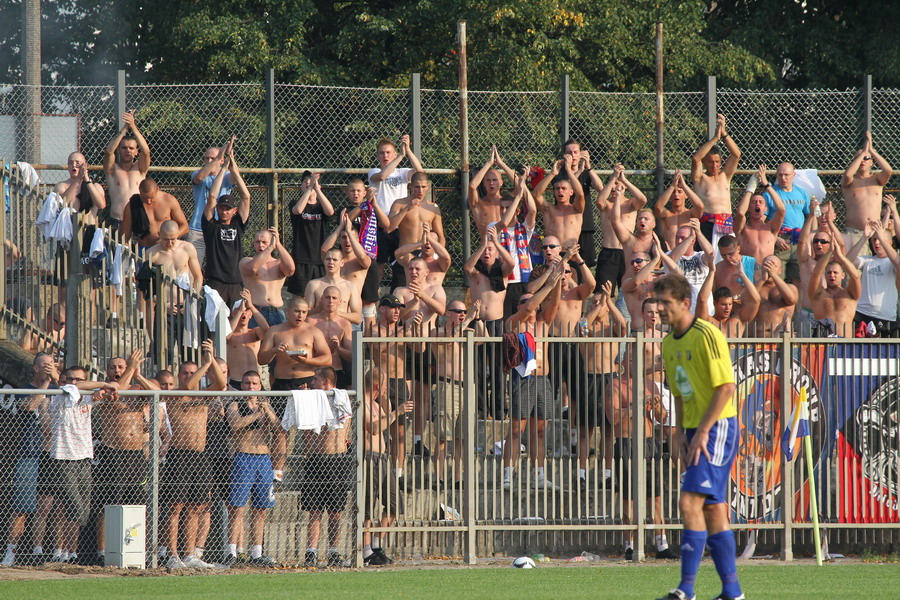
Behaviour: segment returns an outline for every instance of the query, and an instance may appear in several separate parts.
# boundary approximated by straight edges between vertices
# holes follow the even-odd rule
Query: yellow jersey
[[[668,381],[672,392],[682,400],[682,421],[680,425],[684,428],[697,428],[710,405],[716,388],[735,381],[729,349],[725,336],[717,327],[702,319],[695,319],[689,328],[679,337],[673,332],[668,333],[664,339],[662,349]],[[716,420],[736,416],[736,410],[733,399],[725,407]]]

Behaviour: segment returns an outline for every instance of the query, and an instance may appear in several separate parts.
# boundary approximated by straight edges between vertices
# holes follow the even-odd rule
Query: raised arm
[[[736,316],[745,324],[753,320],[757,315],[761,302],[761,297],[752,276],[747,276],[741,271],[738,276],[744,286],[741,296],[741,305]],[[770,275],[775,274],[772,281],[776,281],[776,286],[783,294],[786,290],[793,295],[793,300],[788,304],[795,304],[797,295],[795,290],[792,292],[785,289],[789,287],[775,272],[775,267],[770,263],[764,262],[763,266],[769,271]],[[774,258],[777,262],[781,259]],[[783,285],[779,286],[778,281]]]
[[[232,143],[229,148],[228,152],[230,163],[231,176],[239,195],[238,214],[244,223],[248,222],[250,207],[250,193],[245,183],[235,159],[234,152],[234,137],[232,137]],[[212,197],[212,190],[210,194]]]
[[[578,269],[581,275],[582,283],[576,287],[576,295],[582,300],[586,299],[592,293],[596,286],[596,281],[594,276],[590,269],[586,264],[585,260],[579,254],[578,250],[575,250],[570,258],[571,263]]]
[[[408,178],[411,179],[412,175],[418,172],[424,172],[424,169],[418,157],[414,153],[411,148],[411,142],[409,134],[406,134],[401,137],[400,141],[403,148],[404,152],[409,160],[412,169],[409,173]]]
[[[402,160],[405,158],[408,145],[403,143],[401,138],[401,148],[397,155],[386,165],[378,172],[373,174],[370,178],[370,183],[379,183],[387,179],[396,169]],[[404,136],[408,139],[408,136]]]
[[[663,249],[660,240],[655,232],[652,234],[653,238],[653,243],[654,251],[659,258],[663,267],[670,273],[674,273],[681,274],[681,271],[676,262],[665,253]]]
[[[840,246],[833,243],[832,247],[834,251],[834,260],[841,263],[849,280],[846,290],[853,300],[859,300],[861,293],[861,273],[857,268],[844,254]]]
[[[439,242],[432,237],[429,242],[434,251],[437,256],[436,261],[439,268],[444,273],[448,272],[452,263],[452,259],[450,254],[444,246],[444,245]]]
[[[705,209],[705,205],[703,201],[686,182],[679,170],[678,174],[679,182],[679,186],[685,193],[687,197],[687,200],[691,202],[691,216],[698,219],[701,218]]]
[[[324,214],[329,217],[333,216],[335,212],[334,208],[332,204],[325,194],[320,183],[320,173],[312,173],[312,185],[315,191],[318,200],[322,208]]]
[[[545,202],[544,195],[547,189],[551,184],[554,178],[561,172],[563,160],[559,160],[554,163],[553,168],[550,173],[543,178],[534,189],[533,195],[537,210],[542,211],[543,212],[548,205]]]
[[[301,185],[301,196],[291,207],[291,213],[295,215],[301,215],[309,203],[309,202],[315,195],[315,191],[312,186],[310,179],[305,179]]]
[[[726,121],[724,115],[720,114],[717,117],[717,121],[720,125],[721,137],[725,142],[726,147],[729,152],[729,158],[724,162],[723,171],[730,182],[733,177],[738,167],[740,158],[742,153],[732,137],[726,132]]]
[[[695,308],[695,317],[704,320],[709,321],[710,317],[708,309],[709,300],[712,295],[716,272],[715,263],[709,267],[708,274],[698,292]]]
[[[279,234],[276,227],[270,227],[269,231],[273,238],[273,245],[278,252],[279,256],[279,267],[281,272],[284,277],[289,277],[294,274],[296,267],[294,260],[289,251],[282,244]]]
[[[877,164],[880,170],[876,175],[876,178],[880,186],[886,186],[891,176],[893,171],[891,166],[884,157],[881,156],[874,148],[870,131],[866,131],[867,148],[875,164]]]
[[[898,265],[898,255],[892,244],[890,236],[881,222],[876,220],[871,224],[876,238],[877,238],[885,252],[887,257],[896,268]]]
[[[492,226],[487,229],[486,236],[489,243],[493,243],[497,249],[499,257],[501,261],[501,271],[504,276],[507,277],[514,271],[515,267],[516,261],[506,249],[502,243],[500,245],[496,227]]]
[[[635,211],[639,210],[647,204],[647,198],[645,194],[627,178],[623,170],[622,170],[619,177],[626,189],[631,195],[631,201],[632,206]]]
[[[822,285],[823,277],[828,264],[833,256],[835,245],[833,239],[828,250],[824,255],[817,260],[812,274],[808,283],[807,293],[811,301],[816,299],[821,293],[825,293]]]
[[[494,162],[503,172],[512,183],[515,177],[515,173],[513,169],[508,166],[502,158],[497,149],[496,145],[492,145],[492,153],[494,158]],[[527,176],[527,170],[526,173]]]
[[[119,132],[107,145],[104,151],[104,155],[102,161],[102,167],[104,172],[108,174],[111,173],[116,162],[116,152],[121,142],[128,131],[129,126],[123,114],[123,121],[125,123]],[[133,110],[129,113],[124,113],[131,116],[131,120],[133,121]]]
[[[563,161],[564,168],[567,174],[569,182],[574,192],[572,206],[576,214],[580,214],[583,213],[585,206],[585,193],[578,178],[573,171],[571,167],[571,161],[565,158]]]
[[[615,201],[611,203],[610,219],[610,223],[616,236],[621,244],[625,246],[634,240],[634,236],[623,223],[621,215],[621,206],[625,199],[624,195],[620,195]]]
[[[765,164],[761,164],[757,176],[759,179],[760,183],[767,192],[772,200],[776,210],[772,218],[768,222],[771,232],[777,236],[781,230],[783,225],[786,213],[786,207],[782,199],[774,187],[770,185],[766,177],[766,168]]]
[[[223,184],[228,165],[230,164],[230,158],[227,154],[230,150],[231,140],[225,144],[226,153],[225,163],[218,173],[210,187],[210,191],[203,214],[207,221],[212,221],[214,217],[219,195]]]
[[[703,172],[703,168],[702,161],[716,145],[723,136],[723,130],[724,116],[720,114],[717,117],[717,126],[714,134],[709,140],[702,144],[692,156],[691,161],[691,172],[692,180],[695,185],[702,180]]]
[[[873,225],[874,221],[868,220],[864,227],[863,234],[846,253],[846,257],[850,262],[855,262],[860,253],[874,233]]]
[[[750,200],[757,187],[759,176],[760,175],[756,174],[751,176],[740,199],[736,210],[733,214],[733,230],[736,235],[742,233],[746,225],[749,208]],[[766,182],[763,187],[768,189],[768,183]]]
[[[478,189],[486,175],[494,165],[495,161],[495,148],[492,147],[492,154],[491,159],[486,162],[470,179],[468,191],[468,202],[470,209],[474,209],[480,200]]]
[[[666,206],[670,199],[677,185],[677,178],[681,171],[676,171],[676,174],[668,187],[657,198],[653,206],[653,210],[654,214],[657,219],[663,219],[669,216],[670,213]]]

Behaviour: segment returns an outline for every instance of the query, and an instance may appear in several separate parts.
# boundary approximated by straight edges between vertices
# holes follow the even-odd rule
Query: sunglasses
[[[632,264],[640,264],[647,261],[647,259],[641,258],[636,258],[631,260]]]
[[[866,156],[863,156],[863,160],[865,161],[872,160],[872,157],[868,155],[864,155]]]
[[[557,244],[548,244],[546,245],[542,245],[542,249],[553,249],[558,248],[561,246]]]
[[[829,240],[821,239],[814,239],[813,242],[815,244],[822,244],[826,245],[830,244],[830,241]]]
[[[573,272],[570,270],[565,270],[564,274],[570,274]]]
[[[468,311],[465,309],[447,309],[448,312],[451,312],[459,314],[467,314]]]

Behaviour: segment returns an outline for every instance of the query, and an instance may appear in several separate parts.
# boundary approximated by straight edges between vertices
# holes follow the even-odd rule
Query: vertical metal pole
[[[463,474],[464,478],[465,500],[463,509],[464,521],[467,527],[464,553],[467,564],[474,565],[477,561],[477,543],[475,526],[476,522],[476,471],[475,460],[476,432],[476,412],[477,398],[475,386],[475,351],[474,334],[473,330],[466,330],[464,380],[466,383],[464,393],[464,425],[466,434],[465,438],[465,469]]]
[[[717,99],[717,85],[715,76],[707,76],[707,139],[712,139],[716,129]]]
[[[865,131],[871,131],[872,125],[872,75],[864,75],[863,80],[862,92],[863,94],[863,119],[862,126],[863,130],[862,135],[863,137]]]
[[[421,82],[420,73],[412,73],[410,80],[410,121],[409,126],[411,142],[413,153],[421,159]]]
[[[0,234],[5,239],[13,240],[6,228],[6,211],[4,206],[0,205]],[[0,277],[0,302],[6,304],[7,295],[6,294],[6,275]],[[7,330],[7,319],[0,319],[0,339],[8,339]],[[6,274],[6,250],[0,252],[0,273]],[[8,185],[7,173],[5,170],[2,177],[0,177],[0,184],[4,184]],[[10,203],[14,202],[13,198],[17,197],[19,193],[11,194]],[[0,160],[0,169],[5,169],[5,163]]]
[[[277,223],[278,205],[278,180],[274,170],[276,166],[276,154],[275,145],[276,141],[275,122],[276,117],[275,108],[275,78],[274,69],[269,68],[266,72],[266,134],[267,148],[266,153],[267,167],[272,170],[267,177],[269,186],[269,195],[267,207],[267,223],[269,227]]]
[[[366,511],[365,500],[366,496],[364,487],[363,464],[364,420],[366,416],[364,380],[363,331],[354,331],[352,339],[352,363],[353,367],[352,380],[353,387],[356,391],[356,401],[358,405],[355,422],[356,494],[355,546],[351,561],[354,567],[363,567],[363,534],[364,516]]]
[[[89,355],[82,357],[80,351],[81,329],[78,325],[78,319],[81,312],[80,304],[84,298],[82,291],[81,251],[83,230],[77,214],[71,215],[73,231],[72,240],[68,249],[66,281],[66,323],[71,325],[67,325],[64,346],[66,354],[65,361],[66,367],[82,365]]]
[[[41,163],[41,91],[41,5],[40,0],[25,0],[22,4],[23,31],[21,64],[22,68],[22,81],[25,86],[26,104],[22,121],[24,146],[22,155],[25,161],[33,163]]]
[[[663,86],[664,75],[663,68],[663,24],[657,21],[656,26],[656,136],[657,140],[656,156],[657,160],[656,169],[656,179],[657,197],[663,194],[664,186],[664,93]]]
[[[794,516],[793,503],[795,483],[794,478],[794,465],[781,453],[783,478],[782,499],[784,529],[782,546],[783,550],[783,560],[788,561],[793,561],[792,534],[792,527]],[[790,415],[793,407],[792,392],[792,350],[790,333],[786,332],[782,336],[781,353],[781,394],[782,400],[781,415]],[[776,435],[781,433],[775,431]]]
[[[152,568],[157,568],[158,552],[159,492],[159,465],[160,433],[159,412],[160,390],[151,390],[152,394],[150,410],[150,428],[149,493],[150,550],[151,554],[150,562]]]
[[[561,82],[560,104],[561,108],[560,113],[559,131],[560,137],[560,146],[561,150],[565,143],[569,138],[570,104],[570,78],[568,74],[563,74]]]
[[[457,27],[459,66],[460,135],[460,160],[461,164],[460,187],[462,213],[463,257],[471,256],[471,244],[470,217],[467,199],[469,182],[469,151],[468,118],[467,60],[466,31],[466,21],[459,21]],[[468,285],[468,278],[464,276],[464,285]]]
[[[646,472],[644,412],[646,403],[644,392],[644,351],[645,339],[642,330],[636,333],[633,385],[632,422],[632,455],[631,459],[633,522],[635,533],[633,559],[635,563],[643,560],[645,555],[645,540],[647,507],[646,480]]]
[[[116,89],[116,94],[117,112],[116,116],[117,128],[118,133],[124,125],[122,118],[123,114],[127,111],[126,94],[126,70],[117,70]]]

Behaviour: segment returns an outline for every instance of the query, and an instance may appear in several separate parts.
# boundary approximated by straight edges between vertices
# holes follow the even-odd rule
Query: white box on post
[[[104,512],[105,516],[105,565],[123,568],[134,567],[144,569],[146,564],[146,505],[107,505]]]

